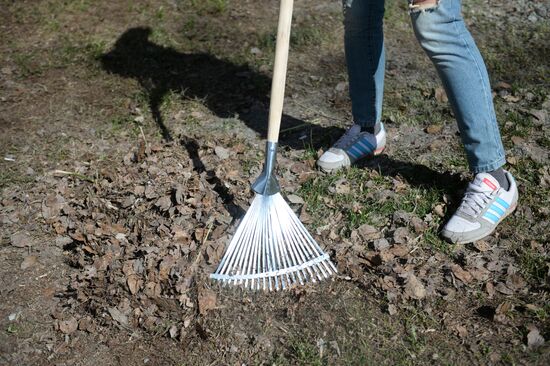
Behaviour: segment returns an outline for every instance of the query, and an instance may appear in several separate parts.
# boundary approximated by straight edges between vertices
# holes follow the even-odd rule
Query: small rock
[[[290,203],[297,204],[304,204],[304,200],[300,197],[298,195],[292,194],[290,195],[288,195],[287,198]]]
[[[176,325],[172,325],[172,326],[169,330],[169,334],[172,339],[176,338],[178,334],[178,329]]]
[[[32,239],[25,233],[18,233],[11,236],[11,243],[14,247],[23,248],[28,246],[32,246]]]
[[[257,56],[262,54],[262,51],[257,47],[253,47],[250,49],[250,53]]]
[[[225,160],[229,158],[230,156],[230,151],[227,149],[221,146],[216,146],[214,149],[215,155],[222,160]]]
[[[162,211],[168,211],[172,204],[171,199],[172,198],[168,195],[160,198],[156,201],[155,206],[156,206]]]
[[[531,349],[535,349],[543,345],[545,341],[545,340],[538,329],[536,327],[532,326],[531,325],[527,338],[528,347]]]
[[[336,85],[335,90],[335,91],[339,92],[343,92],[347,90],[349,86],[349,83],[347,82],[340,82]]]
[[[28,255],[30,256],[25,257],[20,266],[21,270],[25,270],[33,266],[37,263],[38,263],[38,259],[37,257],[33,255]]]
[[[73,239],[67,236],[58,236],[57,238],[56,236],[55,245],[58,247],[63,247],[72,243],[73,241]]]

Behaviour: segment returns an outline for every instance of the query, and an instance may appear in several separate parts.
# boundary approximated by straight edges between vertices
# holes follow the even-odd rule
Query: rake
[[[236,231],[216,271],[210,277],[223,283],[256,290],[276,290],[285,289],[294,285],[322,281],[338,271],[328,256],[319,246],[280,194],[280,186],[274,174],[276,162],[276,156],[284,97],[293,5],[293,0],[281,0],[272,86],[265,163],[262,173],[252,187],[256,194],[252,203]]]

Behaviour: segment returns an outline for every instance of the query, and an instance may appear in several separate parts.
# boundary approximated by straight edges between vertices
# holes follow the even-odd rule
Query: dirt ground
[[[278,173],[283,190],[293,209],[337,265],[340,274],[331,280],[278,293],[249,292],[236,288],[222,288],[208,279],[253,197],[250,186],[262,169],[278,2],[264,0],[0,1],[0,283],[0,365],[380,365],[466,364],[545,365],[550,363],[550,235],[550,118],[549,70],[550,6],[544,1],[464,0],[464,15],[489,67],[498,117],[507,153],[508,168],[518,180],[521,199],[517,210],[488,239],[467,245],[448,245],[437,234],[458,203],[470,177],[451,109],[431,64],[413,38],[405,1],[386,3],[387,74],[383,120],[390,135],[385,154],[330,176],[315,169],[315,158],[337,138],[350,121],[340,1],[297,1],[295,10]]]

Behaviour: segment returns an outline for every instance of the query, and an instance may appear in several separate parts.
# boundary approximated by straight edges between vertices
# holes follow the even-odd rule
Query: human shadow
[[[100,57],[101,66],[110,73],[137,80],[146,93],[151,113],[165,140],[173,140],[172,134],[165,121],[160,109],[164,97],[171,92],[180,93],[184,98],[198,99],[218,117],[227,118],[238,116],[246,125],[260,134],[263,139],[267,133],[268,108],[271,79],[246,65],[238,65],[205,53],[182,53],[171,48],[158,45],[150,41],[151,28],[137,27],[128,30],[121,35],[111,50]],[[298,134],[304,135],[304,129],[316,130],[307,135],[316,136],[321,140],[328,135],[336,135],[342,132],[340,128],[335,127],[327,128],[308,123],[288,115],[282,117],[280,145],[303,149],[305,144],[298,138]],[[319,148],[321,141],[307,141],[315,148]]]

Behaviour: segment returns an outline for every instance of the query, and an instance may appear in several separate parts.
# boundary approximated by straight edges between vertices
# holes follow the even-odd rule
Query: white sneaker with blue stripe
[[[356,161],[366,157],[380,154],[384,150],[386,142],[386,133],[383,124],[380,124],[380,131],[376,135],[366,132],[361,132],[361,126],[355,124],[346,131],[346,132],[334,145],[319,158],[317,165],[323,170],[327,172],[331,172],[344,167],[348,167]]]
[[[491,175],[487,173],[478,173],[475,177],[474,181],[470,183],[460,206],[444,227],[441,234],[444,238],[453,243],[460,244],[469,243],[483,238],[491,234],[503,219],[514,211],[517,205],[518,197],[518,191],[516,182],[509,172],[504,172],[510,184],[509,190],[503,189],[495,178]]]

